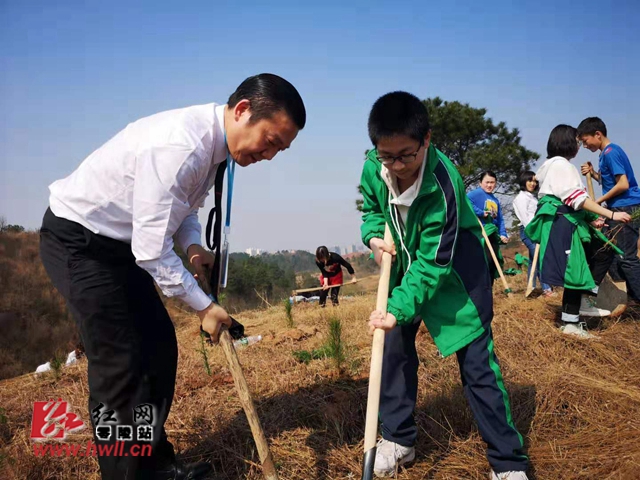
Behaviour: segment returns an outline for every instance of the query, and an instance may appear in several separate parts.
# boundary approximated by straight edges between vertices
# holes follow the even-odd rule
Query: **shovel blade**
[[[364,455],[362,475],[361,480],[374,480],[374,466],[376,454],[376,446],[368,450]]]

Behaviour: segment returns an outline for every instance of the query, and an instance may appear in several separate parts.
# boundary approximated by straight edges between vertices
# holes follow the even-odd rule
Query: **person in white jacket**
[[[527,236],[525,232],[525,228],[533,218],[537,209],[538,199],[535,194],[538,188],[538,184],[533,171],[524,171],[519,178],[519,183],[520,191],[513,202],[514,213],[520,222],[519,231],[521,240],[528,250],[529,254],[529,268],[532,268],[536,244],[531,241]],[[541,281],[540,274],[539,261],[536,267],[536,274],[534,278],[533,287],[536,288],[536,279],[540,281],[541,286],[543,290],[543,295],[548,297],[555,295],[551,286]]]

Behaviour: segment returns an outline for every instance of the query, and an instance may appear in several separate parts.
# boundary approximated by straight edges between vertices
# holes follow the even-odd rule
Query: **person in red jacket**
[[[330,289],[331,293],[331,298],[333,306],[339,306],[338,298],[340,287],[343,283],[343,277],[342,266],[344,266],[352,277],[352,282],[356,281],[355,273],[351,264],[338,254],[334,252],[329,252],[326,246],[319,246],[316,251],[316,264],[321,272],[320,278],[323,288],[320,294],[320,306],[324,308],[326,304],[326,300]]]

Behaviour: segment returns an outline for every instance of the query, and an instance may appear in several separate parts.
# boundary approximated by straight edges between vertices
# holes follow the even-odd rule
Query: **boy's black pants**
[[[105,442],[96,438],[96,418],[91,414],[93,409],[103,404],[102,412],[114,410],[118,425],[132,425],[134,441],[125,443],[125,452],[133,444],[145,445],[150,443],[137,440],[137,426],[133,420],[133,408],[141,404],[151,404],[154,408],[152,449],[153,453],[151,457],[130,456],[99,456],[102,479],[153,478],[154,471],[175,462],[174,449],[165,436],[164,424],[172,405],[177,365],[177,344],[174,327],[149,274],[136,265],[130,245],[91,232],[77,223],[57,217],[48,209],[44,217],[40,235],[40,251],[44,266],[54,285],[63,296],[77,324],[88,359],[89,410],[96,445],[116,442],[116,427],[112,426],[111,439]],[[101,417],[98,424],[107,425],[105,418]],[[87,415],[79,415],[86,422]]]
[[[638,246],[640,223],[640,219],[637,219],[627,224],[610,220],[606,220],[607,226],[603,231],[610,237],[614,237],[616,244],[624,253],[623,259],[617,258],[612,255],[609,259],[604,259],[605,265],[607,260],[610,267],[616,259],[614,267],[611,272],[613,279],[617,281],[623,278],[626,282],[628,294],[636,301],[640,300],[640,260],[638,257]],[[640,205],[612,208],[613,212],[625,212],[631,215],[636,214],[640,209]]]
[[[487,455],[490,464],[496,473],[511,471],[526,471],[528,467],[528,458],[523,452],[523,440],[513,424],[508,396],[504,386],[497,358],[493,350],[493,340],[491,330],[489,326],[482,335],[467,346],[456,352],[464,391],[483,439],[488,444]],[[412,324],[396,327],[387,333],[384,346],[380,408],[380,417],[382,424],[382,437],[406,447],[414,445],[417,435],[417,427],[413,416],[416,403],[418,380],[417,372],[419,363],[415,343],[416,335],[421,321],[417,319]]]

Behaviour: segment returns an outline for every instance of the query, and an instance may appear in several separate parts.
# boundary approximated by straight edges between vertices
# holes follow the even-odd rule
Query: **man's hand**
[[[387,313],[386,316],[380,310],[376,310],[371,313],[369,323],[369,333],[372,335],[376,328],[379,328],[388,331],[392,329],[397,325],[397,321],[395,316],[391,313]]]
[[[187,254],[189,261],[194,268],[196,272],[194,276],[197,280],[206,281],[207,276],[206,273],[207,268],[212,269],[216,260],[213,255],[201,246],[196,244],[193,244],[187,248]]]
[[[605,225],[605,221],[604,218],[600,217],[592,222],[591,223],[592,226],[597,229],[601,229]]]
[[[581,171],[582,175],[586,176],[588,174],[592,174],[590,175],[594,176],[594,171],[593,166],[591,162],[587,162],[581,165]]]
[[[383,239],[379,238],[372,238],[369,243],[369,246],[373,252],[374,259],[379,266],[381,265],[382,255],[385,251],[395,257],[396,253],[395,245],[389,245],[385,243]]]
[[[500,238],[503,244],[507,244],[509,240],[508,237],[504,236],[500,236]]]
[[[357,281],[356,277],[354,274],[351,279],[351,283],[356,283]]]
[[[231,320],[227,312],[221,306],[212,303],[205,309],[197,312],[200,319],[203,330],[210,334],[213,343],[217,343],[218,341],[220,330],[223,324],[228,327],[231,326]]]

